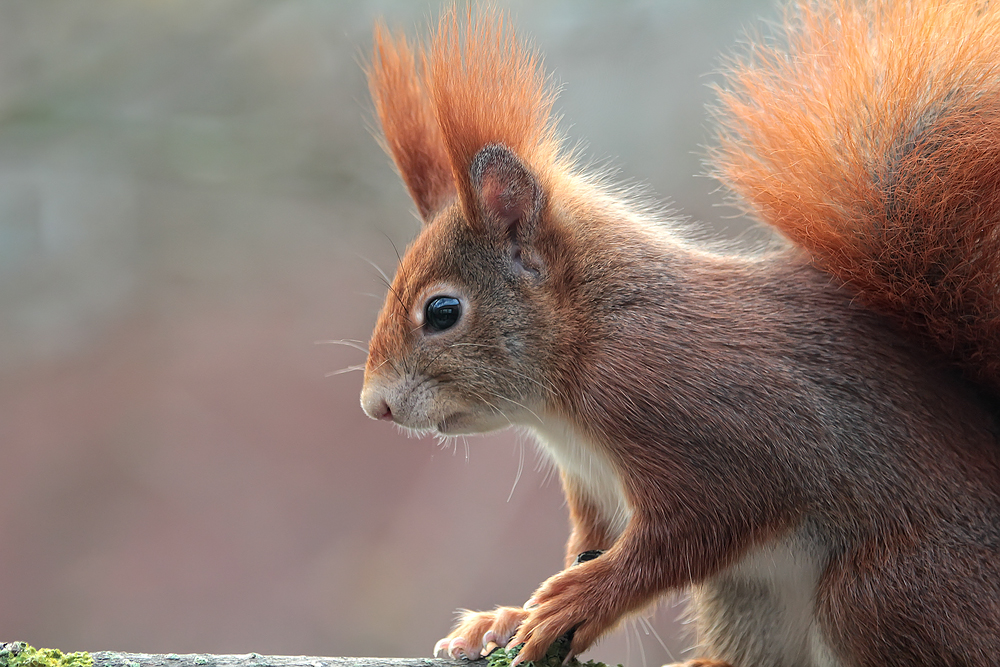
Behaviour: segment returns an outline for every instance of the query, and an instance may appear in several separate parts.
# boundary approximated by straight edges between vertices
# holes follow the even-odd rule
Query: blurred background
[[[560,565],[568,521],[557,479],[525,441],[512,432],[441,446],[432,439],[414,440],[366,418],[358,406],[361,373],[330,373],[363,362],[363,352],[317,340],[367,340],[385,290],[369,260],[389,271],[419,227],[403,188],[369,131],[371,113],[362,69],[376,16],[414,33],[436,15],[438,2],[298,0],[4,0],[0,10],[0,638],[71,650],[422,656],[448,631],[455,609],[522,603]],[[620,166],[621,180],[642,183],[694,219],[720,223],[723,234],[738,235],[743,223],[719,208],[714,181],[700,177],[699,147],[711,137],[704,107],[719,59],[759,17],[777,16],[769,0],[682,0],[630,3],[560,0],[508,2],[519,28],[541,48],[563,89],[558,106],[572,141],[587,140],[586,156]],[[631,622],[590,652],[589,657],[645,667],[684,657],[678,607],[665,602],[649,622]]]

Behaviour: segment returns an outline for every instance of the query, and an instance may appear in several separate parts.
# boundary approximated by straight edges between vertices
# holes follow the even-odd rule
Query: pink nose
[[[361,405],[365,412],[370,418],[375,419],[393,421],[393,414],[392,410],[380,389],[369,385],[363,391],[361,397]]]

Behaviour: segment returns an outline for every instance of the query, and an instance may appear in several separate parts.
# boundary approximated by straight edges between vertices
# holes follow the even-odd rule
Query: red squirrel
[[[398,267],[369,345],[361,403],[368,416],[446,437],[518,426],[531,432],[559,470],[572,520],[565,569],[544,582],[525,605],[466,614],[435,652],[475,659],[494,645],[524,645],[515,662],[539,659],[553,641],[569,632],[574,656],[620,622],[673,591],[690,588],[700,658],[688,665],[775,666],[1000,665],[1000,3],[975,0],[798,0],[774,38],[749,45],[718,90],[718,138],[709,155],[714,173],[753,217],[778,231],[788,243],[755,254],[697,245],[678,223],[651,212],[566,152],[552,112],[554,93],[536,52],[517,39],[503,14],[490,9],[446,10],[431,37],[416,44],[378,24],[368,76],[383,139],[425,224]],[[583,563],[572,565],[580,552],[604,552]]]

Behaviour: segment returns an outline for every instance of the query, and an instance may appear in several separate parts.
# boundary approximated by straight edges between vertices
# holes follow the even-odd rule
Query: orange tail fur
[[[816,263],[855,290],[864,304],[899,319],[904,326],[933,341],[994,390],[1000,389],[1000,4],[983,0],[842,0],[821,4],[800,0],[791,12],[781,46],[755,47],[729,73],[727,87],[720,92],[720,141],[711,155],[718,176],[741,199],[743,208],[808,251]]]

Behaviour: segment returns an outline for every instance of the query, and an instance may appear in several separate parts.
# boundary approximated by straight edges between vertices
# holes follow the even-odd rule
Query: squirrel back
[[[817,265],[851,288],[865,305],[896,319],[907,330],[939,347],[995,392],[1000,391],[1000,6],[991,2],[927,0],[835,0],[829,3],[799,2],[790,12],[777,45],[754,43],[743,60],[732,64],[715,113],[721,130],[717,147],[710,154],[715,173],[736,195],[741,207],[806,250]]]

